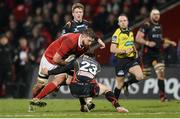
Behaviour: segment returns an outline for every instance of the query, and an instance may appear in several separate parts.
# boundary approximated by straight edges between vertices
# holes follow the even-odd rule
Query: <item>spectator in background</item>
[[[8,39],[4,34],[0,36],[0,98],[1,96],[5,96],[7,95],[6,92],[7,82],[11,82],[12,80],[12,70],[13,56],[13,52],[11,46],[10,47]]]
[[[52,18],[52,22],[50,26],[50,32],[54,40],[55,39],[56,39],[58,31],[60,30],[58,29],[63,27],[62,21],[60,21],[60,16],[56,13],[54,14],[53,14]]]
[[[4,30],[4,29],[8,24],[8,18],[10,11],[8,9],[6,4],[1,0],[0,3],[0,30]]]
[[[105,33],[105,29],[104,28],[106,24],[106,20],[108,16],[108,12],[106,10],[106,6],[104,5],[100,5],[102,6],[99,6],[97,13],[97,14],[93,19],[93,29],[97,30],[95,31],[100,31],[104,34]]]
[[[32,33],[33,25],[34,27],[33,17],[29,15],[30,16],[27,16],[26,20],[23,25],[23,27],[25,34],[24,35],[28,37],[31,37]]]
[[[44,24],[38,24],[34,26],[32,30],[32,38],[30,38],[29,45],[31,50],[35,57],[36,61],[36,63],[39,63],[42,55],[44,51],[44,49],[45,49],[47,45],[44,43],[46,43],[46,39],[41,35],[42,27],[43,27],[42,25]]]
[[[135,19],[138,21],[143,20],[146,18],[147,18],[148,11],[146,6],[142,6],[140,9],[139,14],[138,16],[137,14]]]
[[[31,52],[29,47],[28,45],[28,41],[25,37],[21,37],[19,40],[19,45],[15,52],[14,63],[15,61],[16,81],[16,89],[17,87],[15,97],[22,98],[28,97],[27,96],[28,94],[27,93],[30,85],[28,84],[31,84],[29,78],[29,73],[31,69],[30,69],[32,64],[35,60],[35,58]]]

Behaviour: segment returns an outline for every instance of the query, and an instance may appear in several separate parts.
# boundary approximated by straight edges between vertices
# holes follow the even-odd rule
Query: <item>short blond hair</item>
[[[84,5],[80,3],[74,3],[72,7],[72,12],[77,8],[79,8],[83,10],[84,12]]]
[[[155,14],[160,14],[160,11],[157,9],[152,9],[150,13],[150,17],[154,16],[152,15]]]

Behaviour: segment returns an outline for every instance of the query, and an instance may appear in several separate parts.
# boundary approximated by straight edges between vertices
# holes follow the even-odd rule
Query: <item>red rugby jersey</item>
[[[46,58],[50,63],[55,64],[56,64],[53,60],[53,58],[56,52],[64,59],[68,57],[69,55],[74,54],[75,54],[77,58],[78,57],[88,50],[89,49],[81,47],[78,45],[78,41],[79,39],[80,33],[69,33],[61,36],[56,40],[49,45],[47,49],[46,49],[44,54]]]

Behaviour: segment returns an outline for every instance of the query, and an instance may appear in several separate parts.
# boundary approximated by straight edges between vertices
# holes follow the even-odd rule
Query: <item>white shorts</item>
[[[46,58],[44,55],[43,55],[40,62],[38,74],[39,75],[38,79],[42,80],[40,79],[47,79],[49,78],[45,75],[41,73],[42,68],[47,68],[49,70],[55,69],[58,65],[51,64]]]

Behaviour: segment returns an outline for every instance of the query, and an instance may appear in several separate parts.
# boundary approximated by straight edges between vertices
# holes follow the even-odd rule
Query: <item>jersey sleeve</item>
[[[70,51],[74,49],[76,44],[75,44],[71,38],[64,37],[62,40],[63,40],[57,52],[61,57],[63,57],[69,53]]]
[[[65,24],[67,25],[64,25],[62,29],[62,34],[61,32],[62,35],[68,33],[70,33],[71,22],[70,21]]]
[[[118,28],[114,33],[112,37],[112,41],[110,42],[117,44],[118,44],[119,40],[118,42],[118,35],[120,34],[120,30]]]
[[[139,31],[140,31],[145,34],[147,33],[150,25],[151,24],[147,22],[145,23],[140,27]]]

